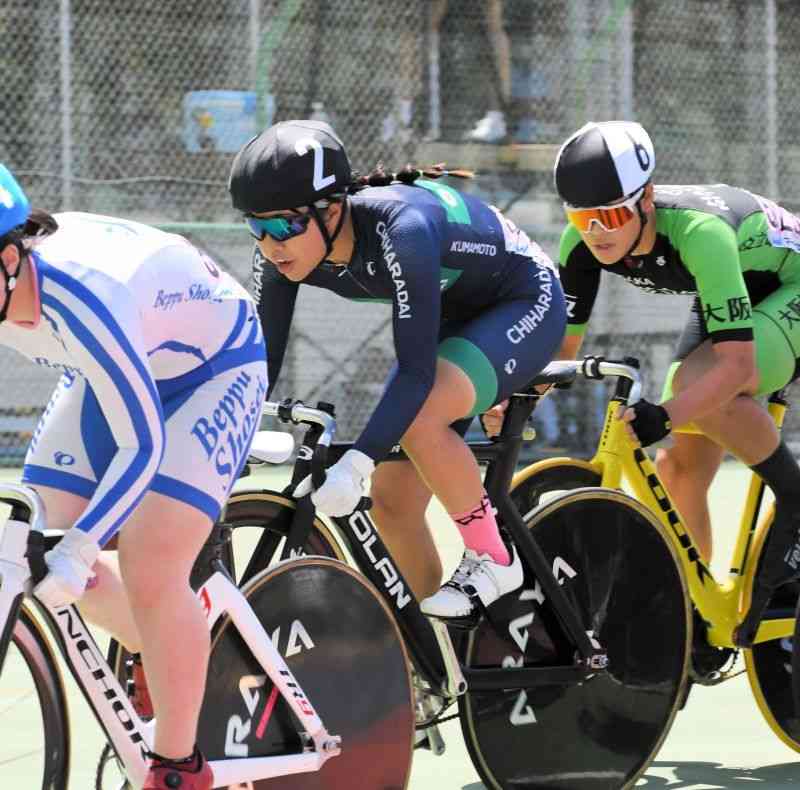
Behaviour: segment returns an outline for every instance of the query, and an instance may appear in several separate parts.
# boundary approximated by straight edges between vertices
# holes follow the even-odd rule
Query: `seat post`
[[[537,392],[511,395],[502,428],[497,443],[501,446],[500,451],[489,463],[485,478],[485,487],[490,499],[494,500],[501,493],[509,490],[516,467],[523,440],[523,431],[528,419],[534,410],[540,398]]]
[[[221,519],[213,524],[210,534],[200,551],[193,566],[190,577],[190,586],[195,590],[200,588],[218,568],[218,563],[222,564],[229,575],[233,578],[235,574],[231,530],[232,529]]]

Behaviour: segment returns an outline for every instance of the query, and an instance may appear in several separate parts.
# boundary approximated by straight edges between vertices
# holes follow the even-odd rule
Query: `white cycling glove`
[[[97,559],[100,551],[99,545],[84,532],[76,528],[70,528],[56,546],[45,554],[45,560],[49,570],[47,575],[34,589],[35,596],[43,603],[51,608],[62,607],[76,602],[84,593],[87,583],[94,575],[93,566]]]
[[[346,452],[337,463],[328,469],[325,483],[311,494],[311,499],[316,508],[327,515],[332,517],[348,515],[355,509],[364,493],[364,483],[374,471],[375,465],[371,458],[359,451],[352,449]],[[309,475],[298,484],[294,493],[295,497],[305,496],[311,489],[311,479]]]

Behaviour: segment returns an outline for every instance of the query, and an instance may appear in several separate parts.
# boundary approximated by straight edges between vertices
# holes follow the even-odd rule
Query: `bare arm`
[[[576,335],[565,335],[559,350],[553,359],[560,360],[571,360],[576,358],[584,340],[584,334]]]
[[[755,345],[753,341],[726,341],[712,345],[708,359],[699,361],[687,374],[690,380],[684,383],[678,394],[663,403],[673,427],[678,427],[699,419],[725,405],[739,395],[756,393],[758,385],[758,374],[755,355]],[[618,413],[627,424],[626,431],[635,442],[638,438],[630,424],[636,417],[634,405]],[[683,372],[679,368],[678,377]]]

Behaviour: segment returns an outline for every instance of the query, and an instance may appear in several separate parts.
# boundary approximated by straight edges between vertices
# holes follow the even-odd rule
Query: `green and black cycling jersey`
[[[785,303],[776,304],[768,318],[777,323],[798,356],[798,342],[790,337],[800,320],[800,219],[771,201],[746,190],[722,184],[709,185],[655,185],[656,240],[652,252],[642,256],[630,255],[612,265],[601,265],[583,241],[577,229],[570,224],[562,234],[559,255],[562,285],[568,301],[568,334],[579,335],[585,332],[599,286],[601,270],[622,276],[638,288],[657,293],[696,294],[706,333],[713,342],[753,340],[754,336],[753,307],[767,295],[785,290]]]

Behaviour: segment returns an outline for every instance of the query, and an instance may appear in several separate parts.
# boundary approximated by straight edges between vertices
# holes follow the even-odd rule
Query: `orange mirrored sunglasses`
[[[597,223],[602,229],[608,232],[619,230],[635,216],[635,207],[643,193],[641,189],[624,201],[613,205],[588,208],[577,208],[564,203],[565,211],[569,222],[581,231],[586,232],[590,230],[593,223]]]

